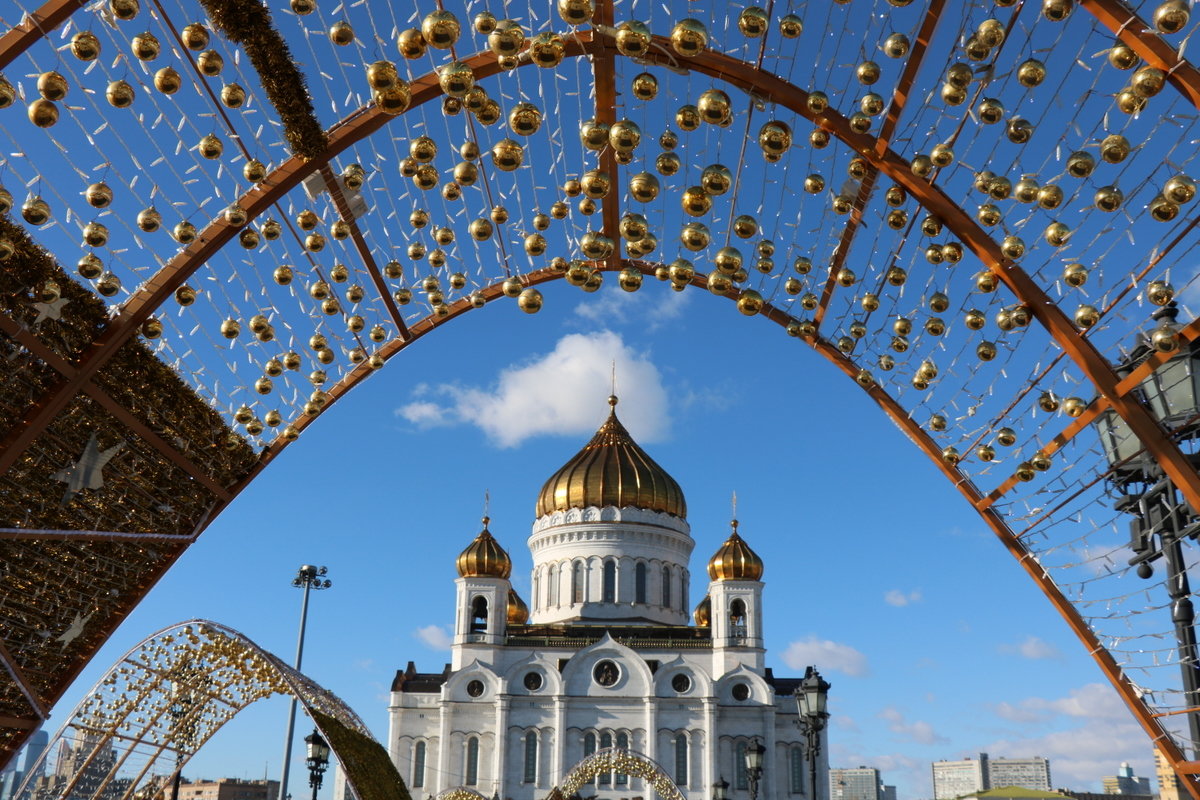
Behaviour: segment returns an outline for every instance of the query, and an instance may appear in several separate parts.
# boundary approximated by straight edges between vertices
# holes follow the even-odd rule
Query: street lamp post
[[[818,800],[817,779],[817,760],[821,747],[821,733],[826,725],[829,715],[826,709],[828,692],[832,685],[823,679],[815,668],[808,667],[805,677],[795,694],[801,731],[805,737],[805,754],[809,760],[812,795],[810,800]]]
[[[1132,516],[1130,546],[1134,554],[1129,563],[1137,566],[1137,574],[1144,579],[1153,576],[1153,562],[1162,558],[1166,565],[1168,594],[1172,601],[1172,610],[1190,738],[1194,755],[1200,747],[1200,671],[1189,580],[1181,541],[1200,535],[1200,520],[1181,498],[1177,489],[1126,423],[1111,407],[1098,416],[1095,424],[1107,460],[1111,466],[1110,479],[1119,497],[1114,505],[1117,510]],[[1152,316],[1161,323],[1152,334],[1143,338],[1115,371],[1123,379],[1155,352],[1174,353],[1133,390],[1133,394],[1146,403],[1157,419],[1180,441],[1194,440],[1200,433],[1200,342],[1193,341],[1179,348],[1175,318],[1178,311],[1173,301]]]
[[[305,737],[306,749],[306,765],[309,771],[309,784],[312,789],[312,800],[317,800],[317,794],[323,782],[323,775],[329,764],[330,748],[318,731],[314,729],[313,733]]]
[[[181,777],[184,744],[189,743],[193,736],[195,725],[194,720],[187,719],[195,702],[192,688],[186,684],[195,677],[195,669],[185,663],[170,674],[170,697],[167,713],[171,716],[176,748],[175,753],[175,769],[172,781],[171,800],[178,800]]]
[[[717,782],[712,784],[712,800],[727,800],[727,791],[729,786],[728,782],[724,780],[723,776],[720,776]]]
[[[332,582],[324,577],[327,573],[327,568],[310,565],[302,565],[292,581],[292,586],[303,589],[302,605],[295,663],[294,668],[300,670],[303,652],[309,596],[310,590],[329,589]],[[285,739],[285,745],[278,797],[289,798],[288,789],[288,782],[297,703],[296,698],[291,699]]]
[[[756,800],[763,771],[764,756],[766,749],[756,737],[746,749],[744,758],[751,800]]]

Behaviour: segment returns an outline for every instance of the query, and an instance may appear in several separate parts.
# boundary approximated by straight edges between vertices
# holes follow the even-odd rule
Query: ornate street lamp
[[[192,681],[208,679],[198,674],[200,670],[184,662],[167,676],[170,683],[170,692],[167,712],[172,720],[171,724],[175,746],[175,769],[172,781],[171,800],[178,800],[184,751],[184,747],[192,745],[196,730],[196,721],[191,716],[196,701],[195,690],[189,685]]]
[[[317,729],[314,729],[313,733],[305,737],[306,749],[306,765],[309,771],[309,784],[312,789],[312,800],[317,800],[317,794],[323,782],[323,775],[329,765],[330,748]]]
[[[303,565],[299,569],[292,582],[292,586],[303,589],[301,614],[297,648],[294,667],[298,672],[301,666],[306,626],[309,595],[310,590],[328,589],[332,585],[330,580],[324,577],[327,573],[327,568],[323,566]],[[288,798],[288,784],[297,702],[294,696],[291,701],[285,739],[285,748],[278,797]]]
[[[827,697],[831,684],[825,681],[814,667],[808,667],[806,674],[795,694],[801,731],[805,737],[805,754],[809,761],[812,793],[811,800],[817,800],[817,760],[821,747],[821,733],[825,727],[829,715],[827,711]]]
[[[712,800],[727,800],[727,791],[729,787],[729,783],[724,780],[723,776],[720,776],[717,782],[712,784]]]
[[[759,789],[759,783],[764,770],[763,766],[766,749],[756,737],[746,749],[744,758],[751,800],[756,800]]]
[[[1138,577],[1147,578],[1153,576],[1153,562],[1161,558],[1165,561],[1186,708],[1194,754],[1200,743],[1200,672],[1190,588],[1181,540],[1200,535],[1200,520],[1181,498],[1180,493],[1125,422],[1111,407],[1098,416],[1095,425],[1111,469],[1110,478],[1119,496],[1113,507],[1132,516],[1130,565],[1136,565]],[[1189,441],[1200,435],[1200,341],[1193,341],[1179,348],[1174,301],[1152,315],[1161,324],[1148,336],[1143,335],[1136,347],[1115,369],[1123,380],[1157,351],[1173,354],[1132,391],[1147,407],[1178,442]],[[1193,467],[1199,462],[1195,455],[1191,456]]]

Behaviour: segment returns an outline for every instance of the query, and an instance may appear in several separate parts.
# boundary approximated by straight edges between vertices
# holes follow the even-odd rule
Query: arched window
[[[465,779],[464,785],[473,786],[478,784],[479,741],[477,737],[472,737],[467,740]]]
[[[635,603],[646,604],[646,578],[647,572],[645,562],[637,562],[635,569]]]
[[[487,599],[481,596],[477,596],[472,602],[470,631],[473,633],[483,633],[487,631],[488,624],[488,604]]]
[[[537,773],[537,761],[538,741],[537,732],[531,731],[526,734],[524,742],[524,770],[523,783],[536,783]]]
[[[670,568],[665,565],[662,570],[662,605],[666,608],[671,608],[671,597],[672,599],[671,582],[672,578]]]
[[[414,750],[412,769],[411,783],[414,788],[419,788],[424,786],[424,779],[426,756],[426,743],[422,741],[416,743]]]
[[[580,561],[575,561],[573,565],[572,574],[572,602],[577,604],[582,603],[584,598],[583,563]]]
[[[585,735],[583,745],[583,755],[585,758],[595,753],[597,740],[595,734],[590,732]],[[587,781],[588,784],[593,784],[595,779],[589,778]]]
[[[730,605],[729,617],[730,619],[730,632],[732,636],[741,637],[746,636],[746,610],[744,602],[740,599],[734,599]]]
[[[627,733],[618,733],[616,740],[616,748],[627,750],[629,747],[629,741]],[[617,773],[615,777],[615,784],[618,786],[626,786],[628,783],[628,775],[621,773]]]
[[[559,566],[555,565],[550,568],[549,578],[550,586],[550,595],[549,604],[553,606],[559,605],[559,595],[561,570]]]
[[[611,748],[613,744],[612,733],[603,733],[600,738],[600,745],[601,749]],[[604,772],[599,775],[599,785],[608,785],[612,783],[612,772]]]
[[[609,560],[604,563],[603,570],[603,590],[602,601],[610,603],[616,602],[616,565],[615,561]]]
[[[677,786],[684,787],[688,786],[688,739],[686,734],[681,733],[676,735],[674,740],[675,760],[675,782]]]
[[[789,755],[789,764],[790,792],[793,794],[804,794],[804,759],[802,750],[798,747],[790,748]]]
[[[745,758],[747,745],[744,741],[737,744],[734,755],[733,773],[735,777],[735,789],[742,790],[748,789],[748,775],[746,769]]]

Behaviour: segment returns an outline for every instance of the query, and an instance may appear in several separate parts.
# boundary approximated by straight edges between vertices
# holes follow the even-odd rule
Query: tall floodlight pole
[[[327,574],[327,568],[303,565],[299,569],[291,585],[303,589],[302,604],[296,655],[294,666],[296,670],[300,670],[302,660],[309,596],[310,589],[330,589],[331,581],[323,577]],[[297,704],[297,700],[293,697],[291,701],[285,738],[283,761],[278,798],[288,798],[288,781]]]

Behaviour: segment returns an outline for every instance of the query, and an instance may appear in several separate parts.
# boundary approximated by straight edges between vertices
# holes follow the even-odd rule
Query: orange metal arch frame
[[[1111,366],[1024,270],[1001,254],[996,243],[938,187],[913,175],[906,160],[871,136],[852,132],[845,117],[831,110],[815,115],[806,108],[807,92],[755,66],[720,53],[708,52],[689,58],[670,55],[666,38],[657,36],[647,59],[709,75],[788,109],[830,132],[898,184],[948,226],[1033,314],[1102,395],[1103,401],[1118,412],[1178,486],[1193,509],[1200,511],[1200,477],[1144,405],[1130,395],[1132,381],[1120,382]],[[24,419],[0,438],[0,471],[8,468],[79,391],[86,391],[97,370],[180,285],[241,230],[219,217],[125,302],[118,316],[100,333],[67,374],[34,405]],[[942,461],[940,448],[880,386],[866,388],[872,398],[957,487],[1066,620],[1159,749],[1180,775],[1200,775],[1200,762],[1188,762],[1075,609],[1000,516],[962,473]],[[330,148],[322,158],[307,163],[293,156],[239,200],[252,220],[339,153],[383,127],[391,118],[368,106],[330,129]],[[1121,0],[1081,0],[1081,4],[1150,62],[1169,70],[1171,83],[1200,109],[1200,73],[1172,52]],[[0,66],[8,63],[82,5],[78,0],[53,0],[0,40]],[[426,319],[409,329],[407,336],[388,343],[379,351],[386,359],[400,352],[411,342],[470,309],[467,300],[459,300],[441,320]],[[567,56],[613,57],[616,51],[611,40],[595,31],[584,31],[567,40]],[[809,344],[853,380],[859,368],[825,339],[815,336]],[[435,74],[412,82],[413,107],[441,95]],[[480,79],[500,72],[495,55],[480,53],[465,59]],[[362,380],[369,368],[360,364],[330,392],[331,403]],[[236,496],[287,443],[280,441],[267,448],[256,471],[229,491]],[[762,315],[782,325],[796,321],[782,310],[767,306]],[[524,276],[530,286],[562,277],[543,269]],[[1184,782],[1193,799],[1200,800],[1200,786],[1191,777]],[[655,265],[644,262],[620,262],[650,273]],[[500,295],[499,285],[483,290],[488,301]],[[228,502],[221,499],[201,528]],[[611,262],[597,267],[611,271],[621,266]]]

